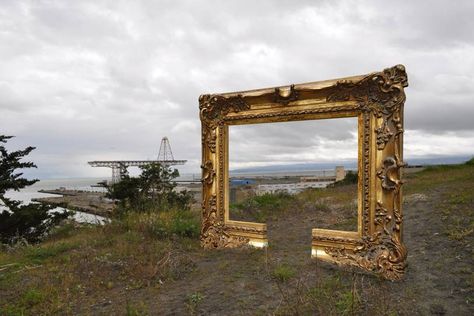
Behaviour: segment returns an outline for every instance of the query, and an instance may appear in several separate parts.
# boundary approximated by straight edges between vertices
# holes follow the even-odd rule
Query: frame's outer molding
[[[405,270],[407,253],[401,237],[402,216],[401,207],[401,169],[404,165],[402,156],[403,134],[403,107],[405,100],[404,87],[408,86],[404,65],[398,65],[382,71],[363,76],[283,87],[242,92],[210,95],[201,95],[199,99],[200,116],[202,124],[202,175],[203,190],[201,244],[204,248],[238,247],[247,244],[263,246],[267,243],[266,224],[233,221],[229,220],[228,197],[228,125],[348,117],[358,116],[359,126],[359,204],[358,232],[347,232],[318,229],[313,229],[312,256],[320,259],[346,265],[353,265],[378,274],[390,280],[400,279]]]

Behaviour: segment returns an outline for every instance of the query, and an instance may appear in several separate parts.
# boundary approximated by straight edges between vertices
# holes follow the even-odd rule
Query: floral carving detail
[[[215,126],[226,114],[233,112],[238,112],[250,109],[250,106],[244,99],[240,94],[236,96],[232,97],[226,97],[219,95],[211,95],[207,94],[205,95],[201,95],[199,99],[200,107],[199,105],[201,119],[208,122]]]
[[[377,205],[376,209],[374,222],[376,226],[384,228],[383,229],[383,230],[386,234],[390,234],[390,233],[387,228],[387,224],[389,224],[392,220],[392,216],[389,215],[388,210],[384,207],[383,206],[382,202],[378,201],[377,200]]]
[[[403,89],[404,87],[408,86],[406,72],[403,65],[398,65],[391,68],[387,68],[382,72],[371,74],[356,82],[345,80],[338,81],[332,88],[327,97],[327,101],[357,101],[361,110],[371,112],[379,118],[383,118],[383,122],[381,126],[376,128],[378,149],[383,150],[388,141],[396,134],[404,131],[401,127],[399,117],[393,118],[394,113],[398,113],[406,98]],[[395,131],[391,130],[393,126]]]
[[[203,204],[202,211],[203,222],[201,230],[201,235],[200,239],[202,247],[207,249],[214,248],[227,248],[238,247],[247,244],[249,240],[247,238],[232,236],[227,233],[226,228],[222,220],[218,218],[217,211],[217,198],[214,193],[209,199],[208,202]]]
[[[201,235],[201,246],[206,249],[217,248],[234,248],[243,246],[249,243],[249,239],[244,237],[238,236],[233,236],[227,233],[225,225],[223,223],[219,223],[210,227],[205,233]]]
[[[203,235],[208,231],[211,226],[215,225],[216,221],[218,220],[217,217],[217,202],[216,195],[214,194],[208,199],[207,204],[203,202],[202,209],[202,215],[203,223],[201,229],[201,235]]]
[[[405,70],[402,64],[385,70],[383,72],[370,74],[359,81],[339,81],[331,90],[327,97],[327,101],[356,101],[361,111],[372,114],[376,117],[382,119],[380,125],[375,127],[377,150],[383,150],[390,143],[394,150],[394,155],[383,159],[381,168],[377,171],[377,175],[381,180],[381,187],[387,192],[385,198],[392,199],[391,208],[387,208],[381,201],[377,201],[373,221],[374,229],[369,229],[368,216],[366,212],[367,203],[365,193],[368,188],[364,188],[364,234],[361,241],[353,248],[347,246],[343,247],[326,247],[325,251],[340,264],[351,264],[379,274],[388,279],[393,280],[400,279],[404,272],[407,252],[400,239],[400,229],[402,221],[402,217],[398,207],[399,194],[402,183],[399,170],[405,165],[399,157],[399,136],[403,131],[402,121],[400,117],[401,108],[406,100],[403,88],[407,86],[407,78]],[[369,174],[368,166],[364,165],[364,185],[368,185],[368,181],[365,177]],[[364,138],[364,161],[368,144]]]
[[[203,175],[202,182],[205,184],[210,185],[213,183],[216,173],[213,167],[213,164],[211,160],[207,160],[201,167],[203,170]]]
[[[247,244],[249,240],[247,238],[232,236],[227,233],[227,228],[217,214],[217,196],[214,194],[208,199],[207,206],[204,202],[202,209],[203,224],[202,225],[200,238],[202,247],[207,249],[214,248],[228,248],[241,246]]]
[[[399,111],[398,111],[394,113],[392,117],[392,121],[395,127],[396,131],[395,136],[397,136],[402,133],[403,133],[403,126],[401,120]]]
[[[203,144],[207,144],[206,145],[212,153],[215,153],[216,147],[216,138],[217,140],[216,131],[216,127],[212,128],[205,126],[203,127],[202,136],[202,140]]]
[[[405,248],[399,240],[398,234],[388,234],[377,232],[374,236],[364,237],[361,243],[353,249],[330,247],[325,247],[325,252],[337,260],[339,264],[348,264],[358,266],[372,272],[380,275],[390,280],[399,280],[402,276],[406,267],[405,261],[407,253]]]
[[[225,221],[226,213],[225,183],[227,146],[227,126],[236,123],[297,120],[324,117],[335,117],[358,113],[363,132],[360,136],[359,149],[361,160],[359,164],[361,207],[360,233],[363,237],[329,236],[313,236],[313,247],[321,248],[338,263],[358,266],[363,269],[377,273],[389,280],[399,280],[404,272],[407,252],[402,242],[400,233],[402,221],[400,198],[402,184],[400,170],[404,165],[400,158],[402,153],[401,135],[403,132],[402,109],[405,98],[403,88],[407,86],[407,76],[403,66],[399,65],[380,72],[370,74],[359,80],[340,80],[333,86],[290,86],[289,90],[277,88],[222,95],[201,95],[199,108],[202,125],[203,159],[203,201],[201,243],[204,248],[218,248],[243,246],[249,242],[248,234],[266,236],[266,228],[237,225]],[[315,104],[310,102],[304,106],[296,106],[291,103],[300,100],[317,100]],[[322,96],[326,96],[326,105],[320,102]]]
[[[396,205],[399,194],[400,188],[403,182],[399,178],[399,170],[404,164],[396,155],[393,157],[388,157],[383,160],[383,166],[377,173],[378,177],[382,180],[382,188],[392,192],[393,204],[394,206],[392,210],[386,208],[381,201],[377,201],[374,217],[375,230],[373,234],[362,237],[362,241],[353,249],[328,247],[324,250],[341,264],[345,263],[358,266],[378,274],[390,280],[397,280],[401,278],[405,269],[407,252],[405,247],[400,240],[400,232],[402,220],[402,216]]]
[[[399,160],[398,155],[393,156],[395,157],[388,157],[383,160],[383,165],[381,169],[377,172],[377,176],[382,180],[382,188],[386,190],[394,190],[398,193],[399,189],[403,182],[399,177],[399,169],[407,164]]]
[[[386,120],[383,120],[383,122],[381,126],[375,129],[375,131],[377,135],[376,144],[377,142],[377,147],[379,150],[383,150],[388,142],[394,134],[389,128]]]

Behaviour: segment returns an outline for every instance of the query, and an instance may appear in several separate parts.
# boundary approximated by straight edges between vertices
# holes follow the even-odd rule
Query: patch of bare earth
[[[408,251],[408,268],[402,281],[390,282],[350,269],[343,269],[310,259],[311,229],[319,227],[345,230],[353,227],[355,187],[335,188],[332,196],[327,192],[313,201],[309,195],[295,202],[297,207],[268,220],[269,247],[265,249],[244,248],[240,249],[202,250],[196,240],[174,239],[155,241],[130,232],[105,235],[114,237],[105,246],[102,237],[91,236],[89,249],[81,247],[67,251],[61,262],[43,263],[43,268],[21,272],[17,283],[10,282],[8,288],[0,288],[0,304],[24,300],[24,289],[31,285],[48,284],[60,291],[55,297],[61,302],[55,305],[53,300],[36,302],[24,314],[93,315],[416,315],[474,315],[473,235],[474,176],[472,167],[449,180],[442,172],[428,173],[409,177],[405,193],[403,235]],[[46,307],[55,306],[53,312],[48,313]]]
[[[395,315],[473,315],[473,268],[472,233],[461,240],[450,239],[447,235],[447,222],[443,218],[443,199],[454,187],[442,186],[408,198],[404,206],[404,239],[409,252],[407,272],[403,280],[398,282],[387,282],[368,275],[338,268],[310,259],[311,229],[315,227],[330,227],[333,222],[332,211],[319,212],[315,210],[291,213],[268,222],[268,230],[270,245],[267,250],[245,249],[214,251],[203,251],[196,255],[197,267],[193,273],[178,282],[166,284],[150,308],[158,314],[177,314],[190,313],[209,315],[290,314],[326,314]],[[287,282],[280,282],[272,275],[275,268],[282,264],[289,266],[295,273]],[[324,297],[324,291],[338,298],[333,300]],[[312,295],[313,291],[318,293],[318,286],[323,295]],[[345,294],[349,301],[343,299]]]

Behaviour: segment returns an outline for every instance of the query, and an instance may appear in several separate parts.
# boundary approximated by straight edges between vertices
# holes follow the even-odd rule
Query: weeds
[[[194,238],[199,235],[199,218],[189,211],[173,210],[168,211],[158,212],[146,212],[142,213],[134,212],[128,212],[115,224],[127,231],[132,231],[144,233],[151,237],[162,238],[166,238],[174,236]]]
[[[149,314],[144,302],[140,302],[138,305],[132,304],[127,300],[126,303],[126,316],[144,316]]]
[[[449,239],[458,241],[462,241],[468,236],[469,236],[474,233],[474,228],[465,228],[463,227],[458,226],[447,229],[446,232],[447,234]]]
[[[398,287],[370,278],[356,277],[351,273],[315,268],[314,262],[301,262],[291,257],[284,257],[285,264],[273,265],[262,251],[250,249],[206,252],[199,249],[199,217],[197,212],[172,210],[158,213],[125,213],[111,223],[100,227],[79,227],[69,224],[56,230],[40,245],[25,245],[0,251],[0,315],[87,314],[111,314],[146,315],[153,312],[150,306],[158,307],[154,301],[160,294],[176,295],[179,303],[156,313],[166,314],[176,308],[176,314],[207,314],[215,304],[225,304],[230,309],[241,303],[243,313],[256,314],[255,306],[264,314],[298,315],[395,315],[401,311],[407,314],[423,311],[422,304],[428,304],[424,288],[402,282]],[[423,189],[422,193],[429,198],[431,190],[438,189],[432,216],[441,216],[447,231],[436,236],[466,243],[471,241],[474,231],[472,182],[474,169],[471,163],[462,167],[433,170],[411,175],[407,191]],[[294,196],[280,195],[257,198],[247,204],[259,208],[260,218],[270,219],[297,211],[309,212],[314,210],[331,219],[340,211],[348,209],[348,203],[353,203],[355,186],[348,185],[324,190],[308,190]],[[452,277],[465,288],[474,284],[469,262],[463,261],[465,267]],[[220,282],[211,293],[203,288],[202,278],[208,278],[206,273],[212,274],[210,282]],[[342,229],[355,217],[343,211],[344,218],[336,218],[339,222],[331,224]],[[446,261],[439,260],[430,265],[433,271],[446,270]],[[245,291],[251,295],[234,299],[236,291]],[[276,248],[288,256],[289,250],[278,244]],[[104,298],[115,303],[100,305]],[[471,304],[473,300],[466,294],[461,295]],[[220,301],[211,304],[210,294]],[[406,309],[400,302],[411,302]],[[284,221],[281,229],[287,229]],[[457,262],[453,269],[461,267]]]
[[[295,197],[286,193],[276,193],[274,194],[266,194],[258,196],[249,197],[241,203],[230,205],[230,211],[232,218],[239,219],[252,220],[258,222],[265,222],[271,218],[275,218],[282,213],[293,207],[295,202]]]
[[[42,302],[45,298],[44,294],[38,290],[34,288],[30,289],[28,289],[23,295],[21,299],[21,304],[26,307],[31,307]]]
[[[197,312],[200,304],[204,297],[200,292],[194,292],[193,294],[189,295],[187,301],[186,305],[191,315],[195,315]]]
[[[273,271],[272,276],[279,282],[285,283],[286,282],[290,279],[295,276],[296,272],[291,266],[284,264],[279,264]]]
[[[50,245],[32,246],[27,247],[25,252],[26,256],[25,256],[31,263],[36,264],[40,264],[49,258],[53,258],[58,256],[70,250],[78,247],[78,244],[65,242]]]

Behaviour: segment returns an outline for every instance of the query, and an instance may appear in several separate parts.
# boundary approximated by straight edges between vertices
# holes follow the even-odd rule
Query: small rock
[[[445,315],[447,311],[446,310],[444,306],[440,304],[435,303],[430,305],[430,313],[433,315]]]
[[[423,201],[423,202],[428,200],[428,197],[424,194],[419,193],[415,193],[404,197],[404,202],[416,202]]]

